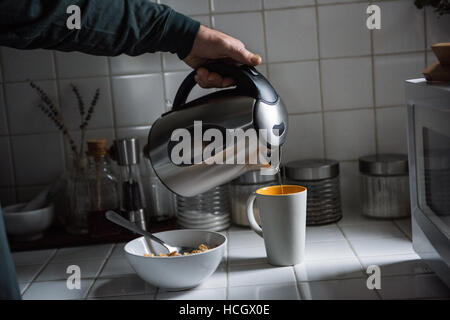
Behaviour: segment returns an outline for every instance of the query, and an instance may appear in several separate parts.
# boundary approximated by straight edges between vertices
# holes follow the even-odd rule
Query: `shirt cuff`
[[[164,38],[164,42],[170,43],[168,50],[172,53],[176,53],[181,60],[188,56],[191,50],[196,36],[200,27],[200,22],[192,19],[173,10],[172,10],[167,20],[166,25],[166,30]]]

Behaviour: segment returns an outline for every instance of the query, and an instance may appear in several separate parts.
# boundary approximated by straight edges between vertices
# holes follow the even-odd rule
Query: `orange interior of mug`
[[[274,186],[270,186],[258,189],[255,193],[262,195],[286,195],[298,193],[302,192],[306,190],[306,188],[301,186],[295,185],[278,185]]]

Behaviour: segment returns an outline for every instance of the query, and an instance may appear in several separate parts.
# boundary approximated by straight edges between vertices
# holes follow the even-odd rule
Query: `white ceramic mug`
[[[282,266],[294,265],[302,262],[304,257],[305,245],[306,211],[307,190],[305,187],[293,185],[279,185],[261,188],[254,192],[249,198],[247,202],[247,214],[250,226],[257,234],[264,238],[265,247],[269,263],[273,265]],[[254,216],[253,205],[255,200],[259,211],[262,229],[257,223]]]

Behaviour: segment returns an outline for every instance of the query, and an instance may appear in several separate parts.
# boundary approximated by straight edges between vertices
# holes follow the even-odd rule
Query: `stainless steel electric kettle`
[[[194,196],[233,179],[248,171],[268,166],[267,162],[262,161],[254,162],[250,161],[250,155],[261,154],[260,146],[264,146],[269,150],[268,155],[279,149],[286,139],[288,126],[288,116],[281,99],[265,77],[254,68],[246,65],[239,66],[216,62],[205,65],[208,70],[234,79],[236,87],[212,93],[186,103],[187,97],[196,84],[194,79],[195,71],[189,74],[178,89],[171,111],[164,114],[153,123],[148,138],[148,156],[155,172],[162,182],[175,193],[187,197]],[[257,136],[258,146],[249,142],[251,134],[246,135],[238,134],[243,132],[248,133],[253,131]],[[191,161],[174,161],[174,153]],[[215,148],[205,157],[206,150],[211,151],[213,144]],[[209,132],[215,132],[214,140]],[[245,158],[244,163],[237,161]],[[186,148],[181,148],[182,141]]]

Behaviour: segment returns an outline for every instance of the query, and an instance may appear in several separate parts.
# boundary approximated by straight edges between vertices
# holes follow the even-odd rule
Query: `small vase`
[[[86,157],[74,159],[73,166],[65,175],[66,185],[66,193],[68,202],[68,206],[65,221],[65,227],[67,232],[73,234],[87,234],[88,232],[87,214],[90,206],[90,197],[88,175],[88,162]]]

